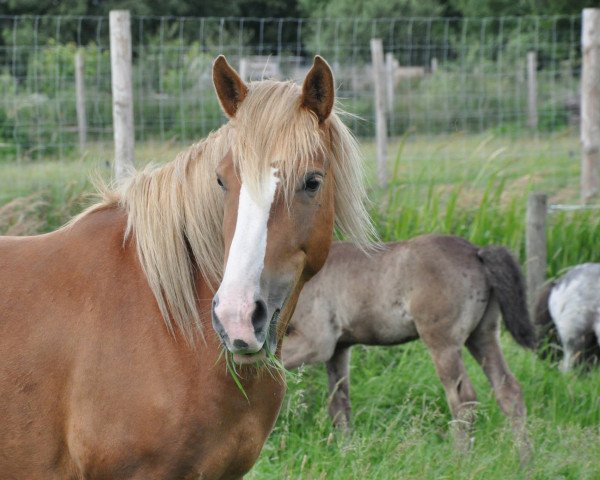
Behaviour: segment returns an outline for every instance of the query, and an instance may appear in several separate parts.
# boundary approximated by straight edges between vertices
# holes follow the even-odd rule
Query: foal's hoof
[[[342,414],[340,414],[333,418],[332,422],[335,429],[345,435],[349,435],[351,433],[350,420]]]
[[[472,451],[475,439],[474,437],[467,437],[469,438],[459,439],[455,438],[453,441],[453,446],[454,450],[458,455],[462,456],[466,456]]]
[[[454,450],[458,453],[464,455],[468,454],[473,448],[475,437],[471,435],[472,423],[462,420],[455,419],[450,422],[450,428]]]
[[[533,457],[533,449],[531,445],[528,440],[518,445],[519,462],[521,470],[526,470],[528,466],[532,463]]]

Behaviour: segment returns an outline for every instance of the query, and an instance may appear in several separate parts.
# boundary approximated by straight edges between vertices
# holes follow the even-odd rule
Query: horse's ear
[[[328,118],[332,110],[335,96],[333,75],[330,67],[324,59],[317,55],[314,60],[313,66],[308,73],[303,83],[301,99],[301,104],[315,113],[320,123]]]
[[[235,116],[238,108],[247,95],[248,88],[238,74],[229,64],[223,55],[219,55],[213,65],[213,81],[217,95],[223,110],[230,118]]]

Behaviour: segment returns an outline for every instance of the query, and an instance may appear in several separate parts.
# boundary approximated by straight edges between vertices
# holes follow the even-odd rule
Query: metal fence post
[[[370,42],[372,61],[372,71],[375,95],[376,146],[378,179],[379,187],[384,188],[387,184],[387,144],[386,105],[385,69],[382,40],[374,38]]]

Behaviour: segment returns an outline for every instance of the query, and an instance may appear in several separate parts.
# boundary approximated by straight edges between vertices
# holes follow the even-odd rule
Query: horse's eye
[[[225,190],[225,187],[223,182],[220,177],[217,176],[217,182],[220,188],[224,190]]]
[[[304,191],[311,195],[315,195],[321,187],[322,183],[322,177],[317,174],[312,174],[307,176],[304,182],[304,186],[303,187]]]

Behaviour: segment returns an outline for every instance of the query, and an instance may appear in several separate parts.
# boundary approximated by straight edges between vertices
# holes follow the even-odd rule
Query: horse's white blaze
[[[220,309],[237,310],[239,320],[243,320],[247,311],[253,308],[256,297],[260,292],[260,280],[263,269],[267,243],[268,223],[269,216],[277,185],[276,169],[271,169],[271,174],[265,182],[261,189],[261,196],[257,198],[253,197],[242,182],[240,192],[236,225],[222,282],[218,292]]]

